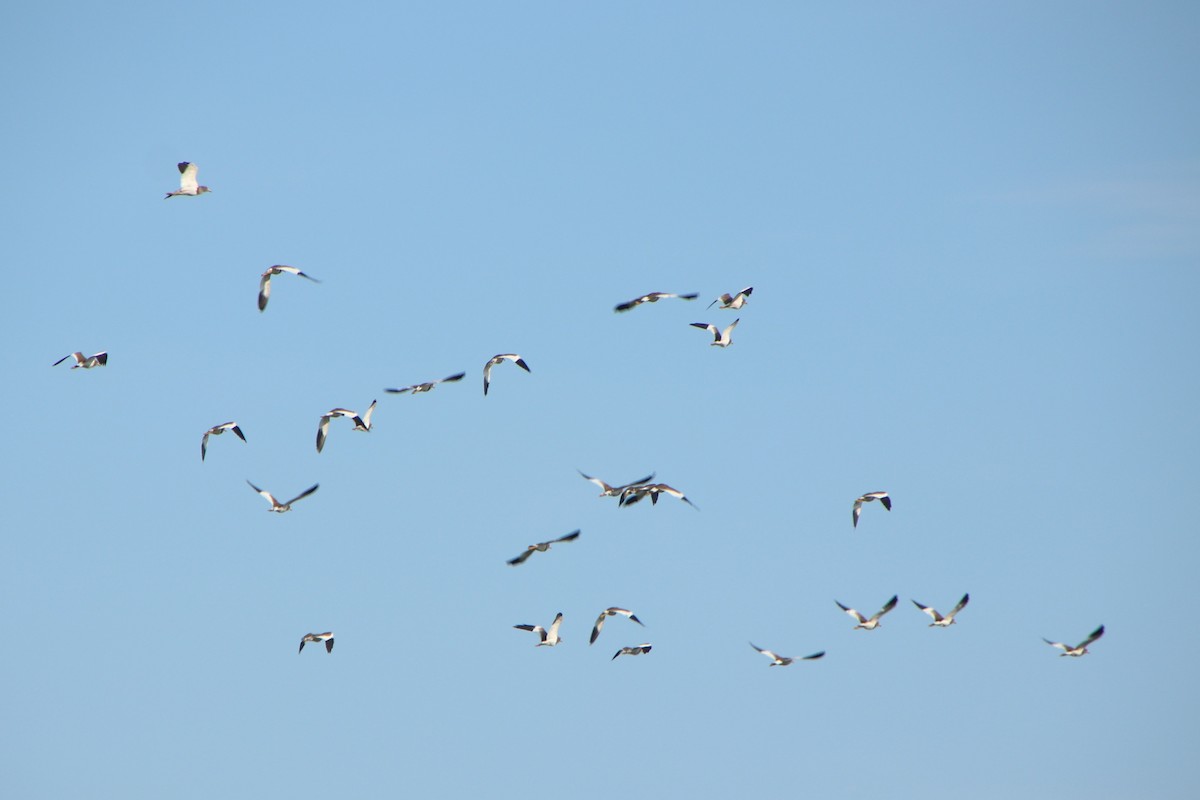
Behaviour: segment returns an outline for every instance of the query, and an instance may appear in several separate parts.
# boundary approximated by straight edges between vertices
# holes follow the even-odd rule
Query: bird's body
[[[291,510],[291,505],[315,492],[319,488],[319,484],[315,484],[300,494],[285,503],[280,503],[271,493],[261,489],[247,480],[252,489],[265,498],[271,505],[270,512],[283,513]]]
[[[611,616],[623,616],[640,625],[644,625],[631,611],[617,607],[609,607],[600,614],[593,628],[591,635],[589,644],[594,644],[598,637],[602,629],[607,618]]]
[[[323,633],[309,633],[304,635],[300,642],[298,653],[302,651],[306,643],[324,643],[327,653],[331,653],[334,645],[334,634],[331,632]]]
[[[465,372],[461,372],[442,379],[418,384],[402,388],[389,388],[384,391],[391,393],[403,393],[410,392],[414,395],[431,391],[437,384],[447,382],[456,382],[460,380],[465,376]]]
[[[166,194],[164,200],[176,196],[196,196],[212,191],[206,186],[198,185],[197,177],[198,169],[196,164],[189,162],[181,162],[177,164],[180,174],[180,189]]]
[[[355,431],[369,432],[372,428],[371,417],[378,401],[373,400],[365,413],[361,415],[352,410],[343,408],[334,408],[322,415],[320,419],[316,440],[316,449],[320,454],[326,440],[331,419],[339,417],[347,417],[353,421]]]
[[[271,277],[285,273],[305,278],[311,281],[320,283],[320,281],[294,267],[286,265],[273,265],[263,272],[260,277],[260,284],[257,302],[260,312],[265,310],[271,294]]]
[[[638,655],[648,653],[652,650],[652,645],[648,643],[643,643],[638,645],[629,647],[623,647],[615,654],[611,660],[613,660],[622,655]]]
[[[490,359],[485,365],[483,374],[484,386],[484,395],[487,396],[490,383],[490,376],[492,368],[506,360],[512,361],[519,367],[527,372],[531,371],[527,364],[521,356],[517,354],[497,354]]]
[[[680,294],[661,292],[653,292],[641,296],[630,301],[618,304],[614,309],[617,313],[627,311],[643,303],[654,303],[660,300],[670,298],[678,298],[684,300],[692,300],[698,297],[698,293]]]
[[[740,321],[740,319],[736,319],[722,331],[716,325],[705,323],[691,323],[691,326],[706,330],[714,335],[714,339],[709,345],[725,348],[732,344],[731,333]]]
[[[771,658],[773,662],[768,666],[789,666],[798,659],[791,657],[781,656],[772,651],[758,647],[751,642],[750,646],[758,652]],[[801,658],[798,660],[816,660],[824,657],[826,651],[821,651]]]
[[[559,612],[548,630],[541,626],[537,626],[525,624],[513,626],[514,628],[533,632],[539,636],[540,640],[536,646],[545,646],[552,647],[558,645],[562,640],[558,633],[562,621],[563,615]]]
[[[680,491],[662,483],[655,484],[641,484],[625,488],[620,495],[619,505],[626,506],[632,505],[647,496],[651,497],[652,505],[656,505],[659,494],[666,494],[677,498],[690,505],[695,509],[699,510],[697,506]]]
[[[937,610],[921,604],[915,600],[911,601],[923,612],[929,615],[933,620],[929,627],[947,627],[955,623],[955,616],[969,603],[969,594],[964,594],[958,604],[954,607],[950,613],[944,616],[940,614]]]
[[[86,369],[90,369],[99,366],[105,366],[107,362],[108,358],[107,352],[101,352],[85,357],[82,352],[76,351],[56,361],[52,366],[56,366],[69,358],[73,358],[76,363],[71,366],[71,369],[81,368]]]
[[[1088,653],[1087,647],[1102,636],[1106,630],[1103,624],[1095,630],[1081,643],[1073,647],[1060,642],[1055,642],[1043,638],[1043,641],[1052,646],[1063,650],[1060,656],[1080,657]]]
[[[231,421],[213,427],[204,433],[202,439],[202,462],[205,458],[208,440],[210,436],[223,434],[228,430],[234,432],[243,442],[247,442],[245,436],[236,422]]]
[[[855,500],[852,509],[852,514],[853,526],[856,527],[862,511],[862,507],[864,503],[879,500],[886,510],[890,511],[892,507],[892,503],[889,494],[884,491],[878,491],[864,494]]]
[[[894,609],[898,601],[898,596],[893,596],[883,607],[881,610],[871,617],[867,618],[854,609],[846,606],[835,600],[835,602],[843,611],[857,620],[858,624],[855,625],[855,629],[873,630],[878,627],[882,616]]]
[[[747,287],[739,292],[735,295],[731,295],[727,293],[721,295],[710,304],[709,308],[718,303],[721,303],[719,309],[741,309],[746,303],[753,290],[753,287]]]
[[[578,538],[581,530],[577,530],[556,539],[529,545],[525,551],[516,557],[507,561],[510,566],[515,566],[523,563],[535,552],[547,552],[552,544],[562,542],[572,541]]]

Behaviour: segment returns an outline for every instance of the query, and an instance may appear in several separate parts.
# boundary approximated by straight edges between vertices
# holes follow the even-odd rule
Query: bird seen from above
[[[747,287],[739,292],[735,295],[731,295],[727,293],[721,295],[710,304],[709,308],[718,303],[721,303],[719,309],[741,309],[746,303],[753,290],[753,287]]]
[[[492,368],[506,360],[512,361],[519,367],[527,372],[531,372],[530,368],[521,356],[517,354],[497,354],[490,359],[485,365],[483,375],[484,395],[487,396],[490,382],[490,375]]]
[[[1101,637],[1105,631],[1105,626],[1101,625],[1096,629],[1081,643],[1073,647],[1067,645],[1061,642],[1056,642],[1043,638],[1043,641],[1052,646],[1064,650],[1059,656],[1081,657],[1089,652],[1087,647]]]
[[[638,655],[648,653],[652,650],[652,645],[648,643],[643,643],[638,645],[629,647],[623,647],[615,654],[611,660],[613,660],[622,655]]]
[[[928,626],[933,627],[947,627],[955,623],[955,616],[969,603],[969,594],[964,594],[956,606],[947,615],[943,616],[936,610],[932,608],[921,604],[915,600],[912,601],[916,607],[931,617],[934,621]]]
[[[600,479],[588,475],[577,469],[580,475],[589,481],[595,484],[603,490],[599,497],[617,497],[621,495],[624,490],[643,485],[648,483],[655,477],[654,472],[642,479],[623,485],[613,487]]]
[[[577,530],[556,539],[529,545],[525,551],[516,557],[509,560],[506,563],[511,566],[516,566],[523,563],[535,552],[547,552],[552,544],[562,542],[573,541],[579,537],[581,530]]]
[[[77,362],[71,366],[71,369],[81,368],[86,369],[90,369],[99,366],[104,366],[107,364],[108,356],[107,352],[102,352],[86,357],[80,352],[76,351],[56,361],[52,366],[57,366],[71,357]]]
[[[398,394],[403,393],[410,392],[414,395],[431,391],[438,383],[452,382],[456,382],[460,380],[465,376],[466,372],[461,372],[442,379],[414,385],[402,388],[386,388],[385,392]]]
[[[316,447],[318,454],[322,451],[326,440],[331,419],[338,417],[347,417],[353,421],[355,431],[369,432],[372,428],[371,417],[378,401],[374,399],[364,414],[360,415],[353,410],[342,408],[334,408],[322,415],[320,419],[316,440]]]
[[[765,649],[759,647],[750,642],[750,646],[758,652],[771,658],[773,662],[768,666],[787,666],[795,662],[798,659],[791,657],[781,656],[772,651]],[[821,651],[801,658],[798,660],[816,660],[825,656],[825,651]]]
[[[647,496],[651,497],[652,505],[657,505],[658,494],[666,494],[679,499],[688,504],[698,511],[698,507],[680,491],[662,483],[644,484],[627,487],[620,493],[619,506],[630,506]]]
[[[892,507],[892,503],[889,494],[883,491],[865,493],[855,500],[852,509],[852,516],[853,526],[857,527],[864,503],[879,500],[886,510],[890,511]]]
[[[227,430],[234,432],[243,442],[247,442],[245,436],[236,422],[231,421],[218,425],[214,426],[208,430],[203,434],[201,450],[202,454],[202,462],[205,458],[208,440],[210,436],[224,434]]]
[[[263,272],[260,277],[260,284],[257,302],[260,312],[265,311],[270,297],[271,289],[271,277],[285,273],[305,278],[313,282],[321,283],[320,281],[294,267],[286,265],[273,265]]]
[[[619,312],[624,312],[644,303],[655,303],[662,299],[677,298],[684,300],[694,300],[699,296],[698,293],[679,294],[660,292],[652,292],[647,294],[626,302],[621,303],[615,306],[614,311]]]
[[[894,609],[898,602],[898,595],[890,599],[883,607],[880,611],[868,619],[854,609],[846,606],[835,600],[835,602],[843,611],[857,620],[859,624],[855,624],[855,629],[873,630],[879,626],[881,617]]]
[[[317,643],[324,642],[327,653],[331,653],[334,645],[334,634],[331,632],[323,633],[309,633],[304,635],[300,642],[298,653],[303,651],[305,643]]]
[[[691,323],[691,326],[706,330],[714,335],[714,340],[710,342],[710,346],[718,346],[724,348],[732,344],[731,336],[732,330],[740,323],[740,318],[735,320],[722,331],[715,325],[706,323]]]
[[[600,634],[606,620],[610,616],[623,616],[640,625],[645,625],[631,611],[617,607],[609,607],[600,614],[593,628],[591,635],[589,644],[594,644]]]
[[[252,489],[265,498],[271,505],[270,512],[283,513],[291,510],[292,504],[312,494],[319,488],[319,484],[315,484],[300,494],[285,503],[281,503],[269,492],[263,490],[247,480]]]
[[[206,186],[198,185],[197,178],[198,168],[196,164],[188,162],[181,162],[177,164],[180,174],[180,189],[166,194],[164,200],[176,196],[196,196],[212,191]]]
[[[526,624],[512,626],[517,629],[533,632],[539,636],[540,640],[536,646],[544,646],[553,647],[563,641],[559,636],[558,632],[564,615],[559,611],[548,630],[541,626],[537,626]]]

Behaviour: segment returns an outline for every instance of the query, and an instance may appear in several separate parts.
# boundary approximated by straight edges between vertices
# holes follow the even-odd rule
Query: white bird
[[[863,503],[879,500],[885,509],[890,511],[892,507],[891,500],[888,493],[884,491],[878,491],[864,494],[855,500],[852,511],[853,524],[856,528],[862,509]]]
[[[311,281],[319,283],[320,281],[294,267],[285,265],[273,265],[263,272],[260,277],[260,285],[257,302],[260,312],[265,310],[268,303],[271,291],[271,278],[276,275],[286,273],[305,278]]]
[[[598,497],[615,497],[620,495],[624,490],[639,486],[650,482],[655,477],[653,473],[643,479],[619,486],[612,486],[600,479],[588,475],[577,470],[582,477],[595,484],[602,489],[602,494]]]
[[[719,309],[741,309],[746,303],[753,290],[753,287],[747,287],[739,292],[735,295],[731,295],[727,293],[721,295],[710,304],[709,308],[720,302]]]
[[[1046,643],[1054,647],[1061,648],[1064,652],[1060,656],[1080,657],[1088,653],[1087,647],[1102,636],[1106,630],[1103,624],[1095,630],[1081,643],[1073,647],[1060,642],[1054,642],[1044,638],[1043,639]]]
[[[573,532],[553,540],[542,542],[528,546],[525,552],[514,558],[507,561],[507,565],[514,566],[524,563],[534,552],[544,552],[548,550],[552,544],[562,542],[572,541],[578,538],[581,531],[577,529]]]
[[[653,292],[634,299],[630,301],[618,304],[614,310],[617,312],[624,312],[644,303],[655,303],[662,299],[673,298],[677,298],[685,300],[692,300],[698,297],[698,293],[683,294],[679,294],[660,292]]]
[[[79,351],[67,355],[52,364],[52,366],[56,366],[69,358],[73,358],[76,362],[70,369],[80,368],[89,369],[99,366],[105,366],[109,357],[106,352],[102,352],[86,357]]]
[[[613,656],[612,660],[614,660],[621,655],[638,655],[651,652],[652,645],[648,643],[642,643],[642,644],[630,647],[623,647]]]
[[[281,503],[270,493],[259,488],[248,480],[247,483],[259,494],[271,503],[272,507],[268,510],[272,512],[283,513],[289,511],[295,502],[308,496],[314,492],[319,488],[319,484],[315,484],[294,498],[285,503]]]
[[[220,435],[229,430],[236,434],[243,442],[247,442],[245,436],[236,422],[230,421],[213,427],[204,433],[202,439],[202,461],[205,459],[208,440],[211,435]]]
[[[765,649],[759,647],[750,642],[750,646],[758,652],[771,658],[773,662],[768,666],[786,666],[793,663],[798,659],[791,657],[781,656],[772,651]],[[798,660],[816,660],[824,657],[826,651],[821,651],[801,658]]]
[[[606,620],[609,616],[614,616],[621,615],[640,625],[645,626],[632,612],[626,609],[615,607],[610,607],[600,614],[593,628],[591,635],[589,644],[594,644],[598,637],[603,627]]]
[[[298,653],[302,651],[306,643],[318,643],[323,642],[327,653],[331,653],[334,645],[334,634],[331,632],[323,633],[308,633],[303,636],[300,642]]]
[[[197,177],[198,168],[196,164],[188,162],[181,162],[177,164],[180,174],[180,189],[166,194],[165,199],[175,196],[196,196],[212,191],[206,186],[198,186]]]
[[[923,612],[929,615],[933,620],[929,627],[947,627],[952,624],[955,624],[955,615],[961,611],[969,602],[969,594],[965,594],[949,614],[943,616],[936,610],[932,608],[921,604],[915,600],[911,601]]]
[[[710,342],[710,346],[718,346],[724,348],[732,344],[731,335],[732,331],[741,320],[737,319],[722,331],[718,329],[716,325],[704,323],[691,323],[691,326],[707,330],[714,335],[714,341]]]
[[[456,382],[460,380],[465,376],[465,372],[461,372],[454,375],[438,380],[414,385],[402,388],[389,388],[384,391],[391,393],[401,393],[410,392],[414,395],[431,391],[437,384],[445,382]]]
[[[540,640],[537,646],[546,646],[553,647],[563,641],[558,635],[558,631],[562,621],[563,614],[559,612],[548,630],[540,626],[535,626],[526,624],[513,626],[514,628],[533,632],[539,635]]]
[[[622,491],[619,500],[619,505],[628,506],[638,502],[646,496],[651,497],[652,505],[656,505],[659,494],[666,494],[677,498],[691,505],[694,509],[699,510],[697,506],[680,491],[662,483],[655,484],[645,484],[628,487]]]
[[[360,416],[357,412],[343,408],[335,408],[321,416],[316,441],[316,448],[319,454],[322,451],[327,435],[331,418],[346,417],[351,419],[354,424],[353,430],[358,431],[368,432],[372,429],[371,416],[376,406],[377,401],[373,400],[365,413]]]
[[[484,366],[484,394],[487,395],[490,382],[490,375],[492,368],[506,360],[512,361],[519,367],[527,372],[532,372],[527,364],[521,356],[517,354],[497,354],[490,359]]]
[[[883,607],[883,608],[869,619],[854,609],[846,606],[835,600],[835,602],[843,611],[856,619],[859,624],[855,625],[855,629],[859,629],[872,630],[878,627],[881,617],[892,610],[897,604],[898,600],[898,596],[893,596]]]

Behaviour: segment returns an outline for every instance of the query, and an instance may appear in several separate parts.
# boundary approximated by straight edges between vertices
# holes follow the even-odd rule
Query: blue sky
[[[1184,625],[1200,548],[1195,534],[1200,264],[1199,10],[1189,3],[826,4],[602,3],[264,4],[25,4],[0,11],[0,61],[6,75],[3,367],[10,383],[0,600],[8,635],[0,768],[15,797],[479,796],[728,796],[769,790],[841,797],[1134,797],[1195,797],[1198,642]],[[693,499],[617,509],[575,470],[622,482],[652,472]],[[323,454],[312,447],[319,415],[338,405],[361,410],[379,398],[370,435],[335,419]],[[271,263],[295,264],[322,283],[277,277],[268,311],[255,309],[258,275]],[[902,599],[877,632],[854,631],[834,599],[871,613],[895,593]],[[246,479],[287,498],[318,481],[322,488],[287,515],[268,514]],[[911,599],[945,610],[967,591],[973,599],[952,629],[931,631]],[[1102,622],[1108,631],[1085,659],[1060,658],[1040,637],[1076,642]],[[611,619],[596,646],[586,645],[594,617],[610,604],[634,609],[647,627]],[[163,201],[187,159],[213,193]],[[733,347],[713,349],[690,324],[738,318]],[[513,624],[545,624],[562,611],[564,644],[549,650]],[[506,558],[578,527],[582,537],[509,569]],[[497,352],[521,352],[532,373],[501,364],[484,399],[481,367]],[[651,290],[702,294],[614,314],[613,305]],[[463,370],[468,379],[417,397],[382,392]],[[747,641],[796,657],[826,649],[825,660],[772,669]],[[110,352],[105,369],[48,366],[71,350]],[[852,529],[852,499],[880,488],[892,492],[893,512],[872,504]],[[202,431],[234,418],[249,442],[223,435],[198,459]],[[712,297],[755,286],[741,312],[704,309]],[[294,648],[306,631],[335,631],[335,652]],[[646,641],[650,655],[610,660],[617,648]]]

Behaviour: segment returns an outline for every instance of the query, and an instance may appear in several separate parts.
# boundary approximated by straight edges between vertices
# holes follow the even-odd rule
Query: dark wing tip
[[[881,503],[885,508],[886,510],[890,511],[892,507],[892,502],[890,496],[884,496],[880,498]]]
[[[822,658],[826,655],[826,651],[821,651],[805,657],[803,660],[816,660]]]
[[[331,638],[325,641],[325,646],[327,653],[331,653],[334,645],[334,640],[331,636]]]
[[[181,174],[185,172],[191,162],[185,162],[180,162],[176,165],[178,169]]]
[[[443,379],[442,382],[454,382],[460,380],[465,376],[466,372],[461,372]]]
[[[515,362],[517,366],[523,369],[528,372],[532,372],[529,367],[523,358],[518,358]]]
[[[235,425],[231,429],[243,442],[247,441],[240,427]]]
[[[688,294],[683,294],[679,295],[680,298],[686,300],[691,300],[695,299],[700,295],[697,293],[690,293]]]

